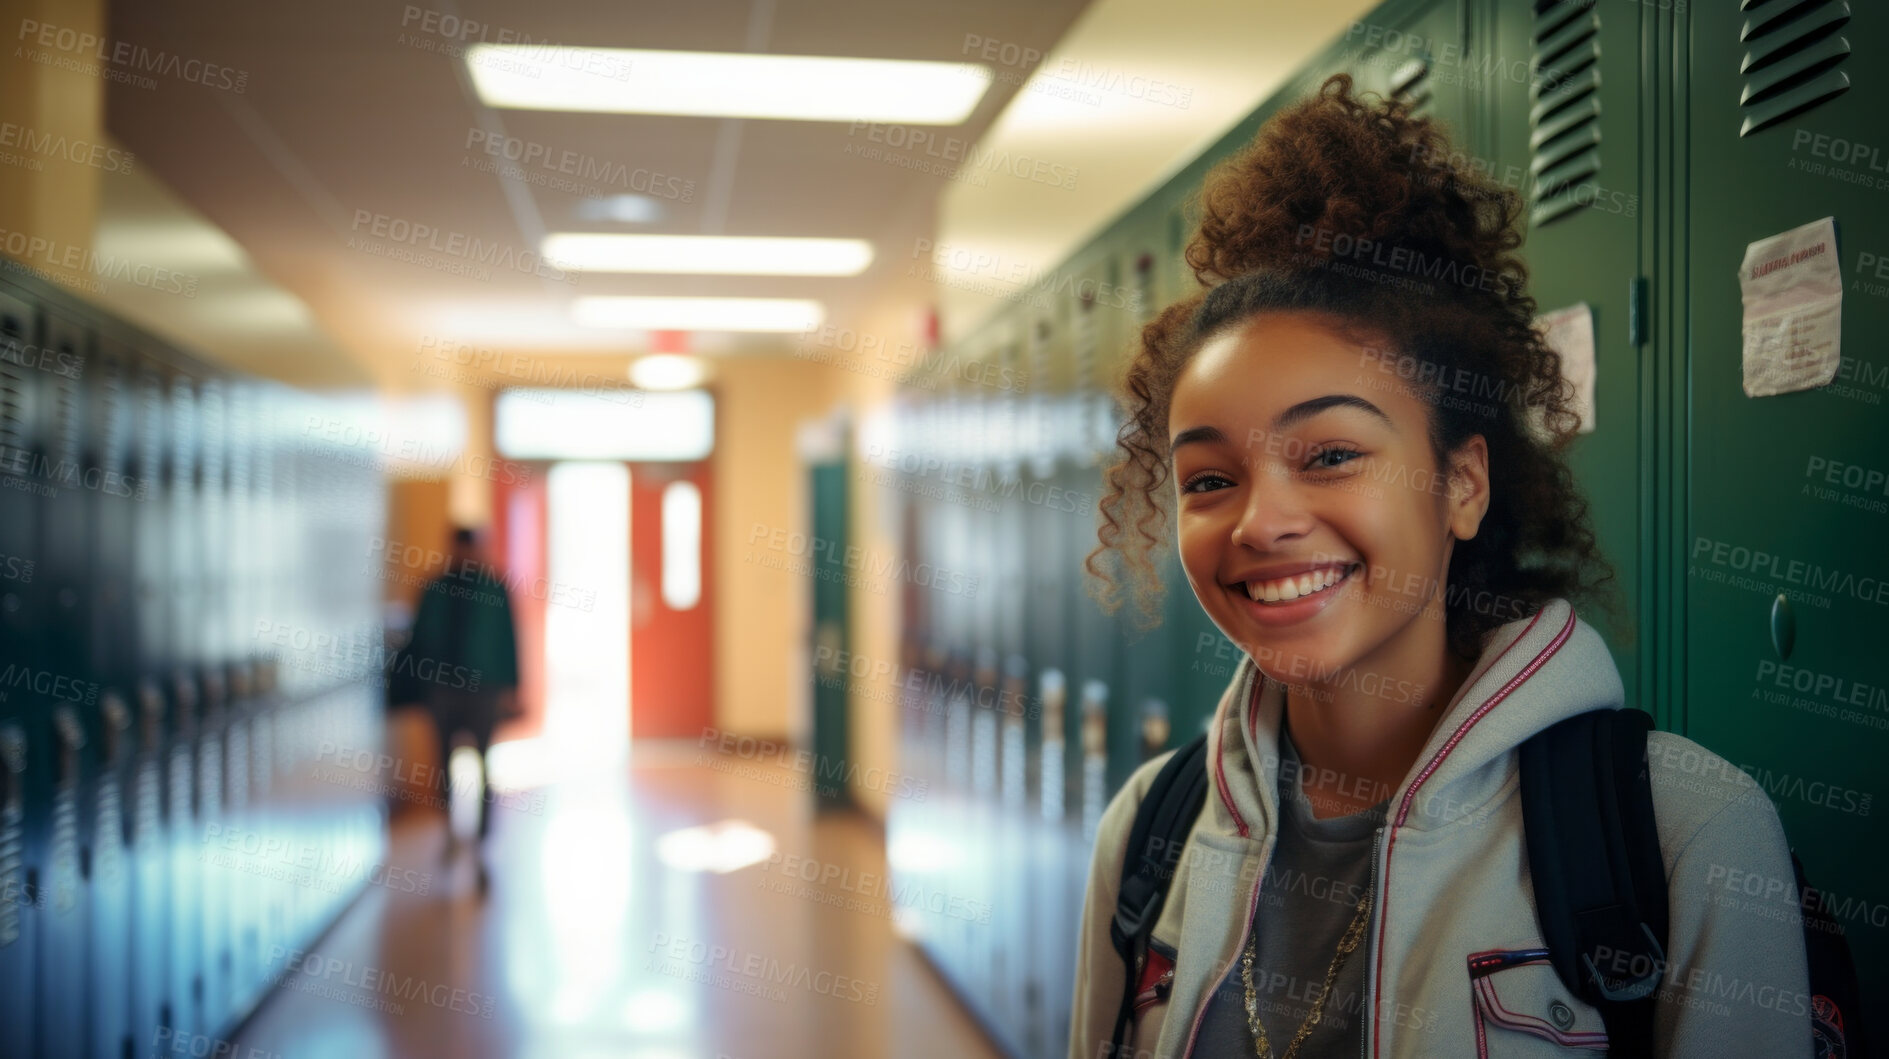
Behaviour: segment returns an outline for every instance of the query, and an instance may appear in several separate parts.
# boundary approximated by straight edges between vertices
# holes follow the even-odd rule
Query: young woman
[[[1124,458],[1110,470],[1100,547],[1088,559],[1113,607],[1126,588],[1146,609],[1157,591],[1150,558],[1171,518],[1188,584],[1212,620],[1245,654],[1208,730],[1209,787],[1154,931],[1123,1056],[1538,1056],[1607,1049],[1602,1016],[1564,987],[1542,954],[1518,792],[1518,746],[1536,732],[1582,711],[1623,706],[1623,686],[1606,646],[1569,601],[1606,605],[1607,572],[1559,449],[1576,427],[1557,358],[1533,327],[1514,193],[1456,167],[1441,132],[1394,101],[1355,97],[1341,74],[1267,123],[1253,146],[1215,171],[1203,192],[1203,224],[1186,257],[1206,288],[1151,322],[1125,376]],[[1652,732],[1648,751],[1660,846],[1671,889],[1665,975],[1655,999],[1655,1055],[1806,1057],[1812,1046],[1806,960],[1786,839],[1770,800],[1744,773],[1680,736]],[[1164,756],[1140,768],[1102,817],[1083,915],[1070,1059],[1106,1056],[1128,973],[1109,936],[1130,824]]]

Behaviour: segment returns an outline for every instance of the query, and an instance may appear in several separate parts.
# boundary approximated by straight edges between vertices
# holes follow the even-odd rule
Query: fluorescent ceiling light
[[[828,121],[870,121],[953,126],[966,120],[992,81],[991,69],[978,64],[831,57],[488,44],[480,43],[467,50],[465,61],[481,101],[489,106],[519,109]]]
[[[860,273],[873,261],[872,245],[864,240],[844,239],[585,233],[553,233],[546,236],[541,247],[544,258],[584,271],[638,273],[818,276],[852,276]]]
[[[585,326],[657,330],[772,332],[804,332],[817,327],[824,318],[824,306],[818,301],[795,299],[686,297],[586,296],[573,301],[572,318]]]

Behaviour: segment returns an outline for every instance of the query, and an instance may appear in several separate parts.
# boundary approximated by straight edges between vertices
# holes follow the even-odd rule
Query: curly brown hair
[[[1469,168],[1441,129],[1397,99],[1353,95],[1350,75],[1335,74],[1310,96],[1270,117],[1249,147],[1216,167],[1200,194],[1201,225],[1184,254],[1203,290],[1169,306],[1143,328],[1140,348],[1126,366],[1118,387],[1128,418],[1118,433],[1119,460],[1107,469],[1097,546],[1084,560],[1096,599],[1111,614],[1123,603],[1123,574],[1144,627],[1157,624],[1162,587],[1152,557],[1172,523],[1167,499],[1169,407],[1176,379],[1206,338],[1262,312],[1316,312],[1350,339],[1375,350],[1430,408],[1429,441],[1438,467],[1473,434],[1487,439],[1491,504],[1475,538],[1458,542],[1450,562],[1446,600],[1450,649],[1473,659],[1486,632],[1557,597],[1598,604],[1619,619],[1610,569],[1589,525],[1587,504],[1561,454],[1578,427],[1573,390],[1534,322],[1536,303],[1526,292],[1527,269],[1519,256],[1521,197]]]

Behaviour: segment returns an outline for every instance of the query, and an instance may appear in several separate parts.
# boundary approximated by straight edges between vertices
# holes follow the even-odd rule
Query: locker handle
[[[70,707],[62,706],[54,711],[52,720],[54,729],[59,741],[55,785],[64,786],[77,783],[79,776],[79,755],[87,742],[83,726],[76,714]]]
[[[23,774],[27,765],[27,756],[24,732],[16,725],[8,724],[0,727],[0,771],[4,771],[4,787],[0,787],[0,808],[12,813],[19,810],[23,800]]]
[[[1788,600],[1781,592],[1773,601],[1770,618],[1770,629],[1772,642],[1780,660],[1788,660],[1794,645],[1794,612]]]
[[[130,712],[121,695],[115,691],[107,691],[101,699],[100,710],[102,725],[101,758],[104,765],[109,768],[116,765],[120,757],[125,734],[131,727]]]
[[[147,679],[139,683],[138,696],[141,722],[140,727],[140,749],[146,752],[155,752],[159,747],[162,734],[162,722],[166,712],[163,697],[156,684]]]
[[[179,672],[173,676],[173,690],[177,706],[177,723],[180,733],[190,734],[195,726],[198,702],[198,695],[196,683],[187,673]]]

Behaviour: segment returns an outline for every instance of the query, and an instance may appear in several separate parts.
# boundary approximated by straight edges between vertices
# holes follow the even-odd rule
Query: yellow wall
[[[92,245],[98,207],[100,170],[59,157],[9,150],[18,160],[9,160],[0,183],[0,231],[22,234],[44,249],[24,262],[37,273],[88,294],[94,281],[82,258]],[[0,64],[0,121],[21,127],[20,139],[61,138],[69,145],[102,143],[104,81],[97,76],[17,57]],[[39,53],[32,23],[94,35],[103,34],[104,4],[99,0],[0,0],[0,24],[29,36],[13,46]],[[64,58],[66,54],[49,49],[49,54]]]
[[[850,709],[849,751],[858,765],[857,778],[903,772],[898,756],[899,712],[886,704],[902,701],[893,676],[860,679],[853,682]],[[855,657],[899,665],[902,636],[899,584],[894,583],[882,594],[858,587],[850,594],[851,650]],[[848,472],[852,505],[850,529],[852,541],[871,555],[899,555],[901,543],[891,534],[888,509],[891,498],[884,489],[861,479],[856,441],[854,453],[850,454]],[[883,414],[893,388],[882,380],[855,377],[850,400],[865,415]],[[861,807],[883,821],[887,811],[887,784],[873,786],[855,779],[851,793]]]
[[[809,691],[806,663],[811,600],[807,578],[784,570],[759,568],[751,559],[750,533],[756,525],[805,533],[810,526],[806,474],[793,440],[802,421],[824,417],[838,396],[832,370],[783,352],[770,356],[716,358],[713,386],[717,402],[717,448],[714,460],[714,531],[716,719],[722,730],[772,737],[803,736]]]

